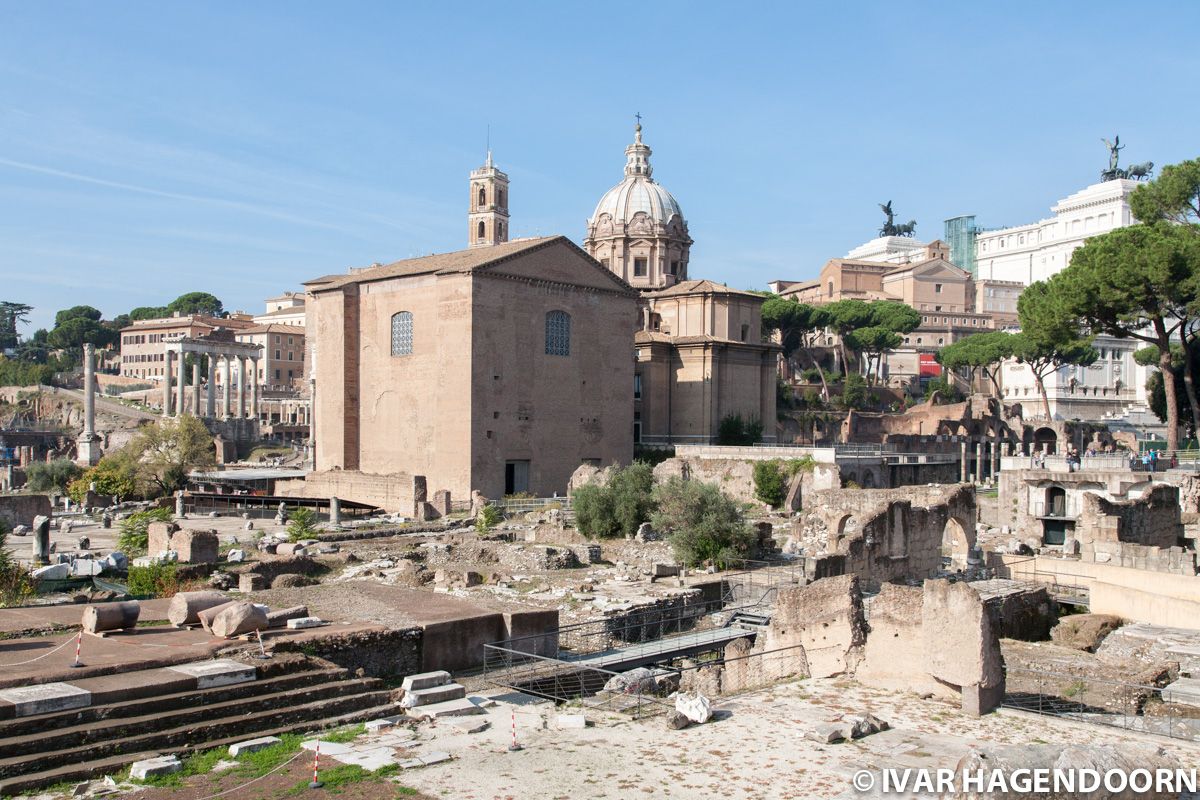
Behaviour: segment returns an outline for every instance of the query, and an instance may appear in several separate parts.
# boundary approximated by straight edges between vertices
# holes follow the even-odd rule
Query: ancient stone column
[[[199,355],[198,353],[192,367],[192,410],[195,416],[199,417],[203,416],[200,404],[200,372]]]
[[[334,525],[339,525],[341,521],[341,515],[340,500],[336,497],[330,497],[330,523]]]
[[[208,365],[207,374],[206,397],[206,417],[211,418],[215,418],[216,393],[215,395],[216,357],[212,354],[208,354],[207,361]]]
[[[95,346],[91,343],[85,343],[83,347],[84,387],[84,428],[83,435],[85,439],[90,440],[94,437],[95,423],[95,375],[94,371],[95,359]]]
[[[236,358],[238,375],[236,402],[236,413],[232,416],[241,417],[245,417],[245,403],[246,359],[240,356]]]
[[[185,411],[186,385],[185,376],[186,370],[185,355],[182,349],[178,353],[177,364],[178,380],[176,388],[176,401],[175,416],[180,417],[184,415]]]
[[[251,358],[249,362],[251,379],[250,386],[250,418],[257,419],[260,413],[260,408],[258,368],[258,358]]]
[[[171,385],[171,381],[173,372],[174,352],[168,349],[165,353],[164,359],[163,384],[163,417],[171,416],[171,402],[172,398]]]
[[[232,416],[231,411],[231,372],[230,357],[226,355],[222,357],[223,402],[222,418],[228,419]]]
[[[983,476],[983,444],[977,442],[975,446],[975,453],[974,472],[975,482],[982,482]]]
[[[969,471],[967,443],[964,439],[960,444],[960,482],[965,483],[968,481]]]

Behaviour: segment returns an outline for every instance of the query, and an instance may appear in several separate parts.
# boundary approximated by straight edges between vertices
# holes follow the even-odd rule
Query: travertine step
[[[485,709],[466,699],[462,698],[405,709],[410,717],[418,719],[429,719],[447,717],[463,716],[488,713]]]
[[[403,703],[407,707],[419,707],[464,698],[466,694],[465,687],[457,683],[451,683],[420,689],[415,689],[405,693]]]
[[[1161,695],[1164,702],[1200,707],[1200,679],[1194,678],[1180,678],[1162,689]]]
[[[168,712],[180,708],[194,708],[284,691],[299,692],[306,687],[341,679],[347,675],[347,670],[322,668],[290,673],[249,683],[198,691],[190,690],[114,703],[109,703],[61,712],[0,721],[0,758],[6,757],[5,749],[10,739],[79,725],[99,720],[113,720]]]
[[[407,692],[426,689],[447,684],[451,682],[451,676],[449,672],[442,670],[411,675],[404,677],[402,684],[402,688]]]
[[[236,735],[201,741],[192,746],[165,751],[161,750],[149,750],[119,755],[101,759],[65,765],[0,781],[0,796],[8,796],[55,784],[80,781],[102,775],[118,773],[136,761],[173,751],[182,755],[231,745],[246,738],[244,732]],[[261,736],[280,735],[291,733],[302,733],[335,728],[376,718],[394,713],[395,705],[387,704],[349,712],[334,717],[298,720],[293,723],[253,732]]]
[[[304,703],[291,703],[282,708],[274,708],[260,712],[246,713],[246,707],[222,709],[231,716],[219,717],[220,711],[199,723],[193,722],[164,730],[128,735],[123,738],[53,750],[42,749],[37,755],[23,755],[0,760],[0,776],[7,779],[39,771],[51,770],[57,765],[76,763],[82,764],[128,753],[153,751],[164,753],[194,748],[197,742],[232,736],[236,742],[246,738],[248,734],[267,735],[264,730],[288,725],[300,720],[310,720],[346,714],[368,707],[383,707],[388,704],[390,692],[381,690]],[[293,699],[303,701],[303,697]]]
[[[382,683],[376,679],[352,679],[348,680],[331,680],[325,683],[298,689],[291,688],[247,698],[238,698],[215,703],[201,704],[170,710],[151,710],[140,716],[101,718],[73,726],[36,732],[0,742],[0,775],[5,774],[4,767],[7,759],[86,745],[96,747],[102,742],[204,722],[206,719],[240,713],[260,712],[302,704],[348,696],[379,689]]]

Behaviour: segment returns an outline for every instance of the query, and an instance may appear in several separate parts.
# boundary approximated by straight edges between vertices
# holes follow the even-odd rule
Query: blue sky
[[[939,236],[946,217],[972,212],[988,227],[1043,218],[1056,200],[1094,181],[1107,159],[1101,137],[1121,136],[1125,161],[1169,163],[1199,156],[1200,3],[853,3],[849,4],[615,3],[11,3],[0,4],[0,298],[33,304],[33,325],[46,326],[56,310],[85,302],[112,316],[139,305],[161,305],[186,290],[212,291],[230,308],[260,312],[263,299],[318,275],[466,245],[467,172],[482,162],[488,125],[497,163],[511,175],[512,235],[565,234],[580,242],[594,203],[620,177],[635,112],[641,112],[657,178],[681,203],[694,238],[690,274],[761,289],[770,278],[811,278],[826,261],[873,237],[881,220],[876,203],[892,200],[899,219],[916,218],[921,239]]]

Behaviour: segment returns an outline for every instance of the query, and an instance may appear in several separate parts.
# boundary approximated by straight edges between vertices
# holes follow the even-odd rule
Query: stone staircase
[[[253,737],[302,732],[360,722],[394,714],[398,708],[380,679],[351,677],[346,670],[304,656],[279,656],[258,666],[219,661],[150,670],[0,691],[0,796],[7,796],[55,784],[119,772],[134,761],[166,753],[185,754],[224,746]]]
[[[401,703],[409,716],[416,718],[433,718],[487,713],[484,709],[467,698],[465,687],[451,680],[450,674],[445,671],[436,671],[407,676],[402,683],[404,694]]]

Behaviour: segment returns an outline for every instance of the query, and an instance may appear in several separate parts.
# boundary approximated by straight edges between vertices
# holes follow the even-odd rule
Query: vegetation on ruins
[[[173,419],[163,419],[143,427],[125,449],[126,456],[136,465],[139,486],[147,496],[171,494],[184,487],[190,471],[215,464],[215,451],[211,435],[202,422],[194,416],[186,415]]]
[[[812,380],[819,380],[822,385],[822,397],[829,398],[829,391],[824,374],[810,352],[828,322],[828,316],[821,307],[800,303],[794,299],[786,299],[776,295],[768,295],[762,306],[762,325],[764,337],[769,337],[773,333],[778,333],[784,357],[789,361],[797,353],[803,353],[812,365],[805,373]]]
[[[64,458],[45,462],[36,462],[29,464],[26,470],[26,488],[34,492],[66,494],[70,483],[76,479],[82,473],[82,469],[69,459]]]
[[[926,384],[924,389],[926,398],[935,398],[942,404],[947,404],[960,402],[964,399],[962,393],[955,384],[949,381],[944,375],[931,380]]]
[[[577,528],[587,536],[595,538],[609,538],[634,535],[641,523],[647,521],[653,508],[653,469],[648,463],[635,462],[625,468],[613,468],[612,475],[606,484],[593,483],[581,487],[572,494],[572,502]]]
[[[732,414],[722,418],[718,425],[717,444],[727,446],[741,446],[757,444],[762,440],[763,426],[761,421],[756,419],[745,419],[739,414]]]
[[[753,479],[756,498],[774,508],[780,507],[786,498],[791,480],[801,471],[812,471],[816,462],[810,455],[803,458],[786,460],[777,459],[754,462]]]
[[[1079,319],[1067,310],[1064,296],[1049,284],[1065,273],[1060,273],[1049,281],[1038,281],[1026,288],[1018,298],[1018,312],[1022,331],[1012,339],[1014,358],[1029,366],[1043,404],[1043,413],[1048,420],[1052,417],[1044,381],[1047,376],[1063,366],[1072,364],[1084,366],[1091,364],[1098,358],[1098,353],[1091,345],[1091,337],[1081,330]]]
[[[169,522],[174,518],[169,508],[154,508],[148,510],[131,513],[119,522],[119,532],[117,544],[118,550],[131,557],[145,554],[148,548],[148,529],[150,524],[157,521]]]
[[[1044,292],[1054,299],[1049,304],[1062,318],[1080,320],[1088,332],[1140,340],[1159,347],[1159,368],[1166,374],[1173,373],[1171,347],[1174,340],[1186,349],[1192,337],[1188,329],[1195,320],[1195,309],[1200,302],[1196,278],[1200,272],[1200,239],[1190,226],[1158,221],[1119,229],[1090,239],[1074,253],[1067,269],[1045,282]],[[1179,414],[1174,381],[1163,381],[1167,419],[1167,449],[1178,449]],[[1194,373],[1189,359],[1183,359],[1184,387],[1191,407],[1200,421],[1200,405],[1196,401]],[[1037,283],[1022,294],[1021,304]]]
[[[28,315],[33,307],[23,303],[8,301],[0,301],[0,351],[16,347],[19,341],[19,335],[17,329],[18,325],[28,321]]]
[[[295,542],[306,539],[315,538],[317,531],[317,516],[313,510],[306,507],[300,507],[291,513],[286,526],[290,541]]]
[[[137,463],[123,450],[118,450],[102,458],[97,465],[89,469],[69,484],[67,493],[74,502],[81,503],[85,500],[87,492],[94,486],[94,491],[99,495],[107,497],[128,498],[137,494]]]
[[[181,590],[176,563],[156,563],[146,566],[129,566],[126,586],[130,595],[140,598],[153,597],[170,597]]]
[[[1015,343],[1014,334],[1002,331],[987,331],[967,336],[941,349],[936,356],[938,362],[948,369],[953,370],[967,369],[973,381],[977,371],[982,373],[991,382],[993,396],[1000,396],[999,375],[1003,361],[1013,357]]]
[[[490,530],[498,524],[502,518],[500,513],[495,506],[489,504],[482,507],[476,517],[475,527],[477,532],[481,533],[485,533]]]
[[[0,607],[7,607],[20,605],[35,593],[35,589],[25,569],[16,561],[12,557],[7,545],[11,530],[6,519],[0,517]]]
[[[653,489],[653,499],[656,509],[651,516],[651,522],[655,529],[666,534],[677,559],[685,565],[695,567],[709,561],[721,569],[750,556],[755,538],[737,503],[713,484],[673,477]]]
[[[870,390],[867,380],[862,376],[856,373],[848,375],[843,383],[842,393],[836,399],[837,405],[844,409],[863,410],[870,408],[875,402],[875,396]]]

